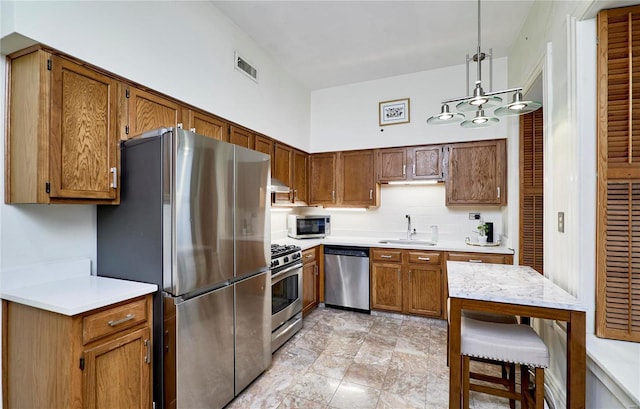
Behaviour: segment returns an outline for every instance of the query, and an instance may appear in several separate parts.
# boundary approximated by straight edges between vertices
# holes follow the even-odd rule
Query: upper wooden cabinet
[[[255,135],[254,146],[254,150],[268,155],[273,156],[273,152],[274,142],[273,140],[265,136],[261,135]],[[273,163],[273,157],[272,160]]]
[[[132,86],[128,86],[125,92],[128,116],[124,131],[129,138],[143,133],[152,130],[164,127],[182,127],[182,107],[178,102]]]
[[[116,127],[117,113],[117,82],[112,78],[100,72],[37,48],[32,48],[9,56],[8,125],[5,162],[6,184],[5,203],[119,203],[117,146],[118,142]]]
[[[189,109],[183,117],[186,122],[185,128],[192,132],[218,140],[227,142],[229,138],[229,127],[228,123],[212,115],[200,111]]]
[[[427,180],[443,180],[442,159],[442,147],[438,145],[430,145],[428,146],[418,146],[410,147],[381,149],[377,151],[378,160],[377,171],[377,181],[383,183],[394,181]]]
[[[309,155],[303,152],[286,145],[274,143],[272,176],[290,187],[290,193],[275,193],[274,204],[297,205],[306,205],[308,201],[308,173],[308,161]]]
[[[336,194],[336,175],[337,153],[331,152],[311,155],[310,160],[309,185],[309,200],[311,205],[334,205],[337,203]]]
[[[378,186],[375,180],[375,157],[373,149],[363,151],[349,151],[341,153],[339,167],[339,204],[343,206],[377,206]]]
[[[379,186],[375,180],[375,155],[373,150],[365,150],[361,151],[334,152],[311,155],[309,193],[310,205],[326,205],[350,207],[379,206]]]
[[[446,152],[448,165],[446,179],[446,205],[486,205],[501,206],[506,205],[506,176],[507,170],[506,143],[505,139],[451,144],[446,148]]]
[[[291,178],[293,183],[292,186],[293,191],[292,194],[292,199],[294,204],[306,204],[308,201],[308,186],[307,182],[308,178],[308,161],[309,155],[301,151],[294,149],[292,153],[293,157],[293,174]]]
[[[229,138],[228,142],[240,146],[250,149],[254,149],[254,137],[253,133],[245,129],[237,127],[232,125],[230,128]]]

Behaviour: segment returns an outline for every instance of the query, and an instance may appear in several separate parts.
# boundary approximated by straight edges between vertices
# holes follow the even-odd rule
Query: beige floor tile
[[[342,382],[330,402],[328,407],[339,409],[375,409],[379,400],[380,390],[352,383]]]
[[[289,389],[289,394],[305,399],[324,404],[328,404],[333,397],[340,383],[339,380],[316,374],[308,371],[305,375],[300,378],[298,382]]]

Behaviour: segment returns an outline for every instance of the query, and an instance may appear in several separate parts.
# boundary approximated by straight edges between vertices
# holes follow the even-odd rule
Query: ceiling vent
[[[235,62],[235,68],[243,73],[256,82],[258,81],[258,73],[257,69],[250,64],[236,52],[234,52]]]

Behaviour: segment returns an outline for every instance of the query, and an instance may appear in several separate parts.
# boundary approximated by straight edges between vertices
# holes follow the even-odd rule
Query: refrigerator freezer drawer
[[[234,290],[233,285],[198,296],[176,305],[176,376],[177,408],[221,408],[234,398],[234,345],[233,314]]]
[[[271,279],[270,272],[266,272],[241,281],[235,284],[236,298],[236,335],[235,339],[236,357],[236,369],[235,391],[236,395],[249,385],[255,378],[268,368],[271,362]]]

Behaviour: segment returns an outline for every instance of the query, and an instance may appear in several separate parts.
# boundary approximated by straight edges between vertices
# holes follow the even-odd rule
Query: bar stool
[[[544,368],[549,367],[549,353],[547,347],[532,328],[526,325],[518,324],[506,324],[482,321],[467,317],[461,317],[461,339],[463,408],[469,409],[469,390],[510,399],[520,400],[522,408],[529,408],[544,409]],[[521,390],[519,394],[512,390],[506,390],[494,387],[470,383],[471,376],[469,366],[470,358],[479,358],[496,361],[519,364],[521,368]],[[535,399],[532,399],[528,391],[529,387],[528,367],[535,367]],[[503,384],[502,379],[497,377],[481,374],[474,374],[474,379],[500,384]]]

